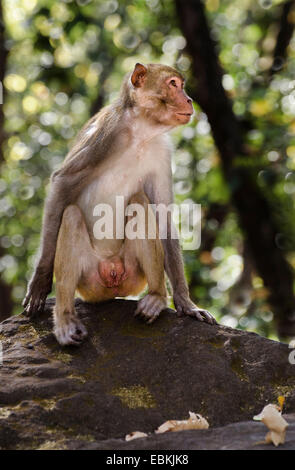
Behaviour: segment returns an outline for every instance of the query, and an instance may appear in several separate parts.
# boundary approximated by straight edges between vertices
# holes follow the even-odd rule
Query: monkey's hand
[[[173,298],[175,307],[177,311],[178,316],[188,315],[193,317],[200,321],[204,321],[210,324],[217,324],[217,321],[215,319],[207,310],[201,309],[194,304],[186,294],[179,294],[175,293]]]
[[[37,313],[41,313],[43,312],[47,296],[51,292],[53,275],[51,270],[46,269],[37,267],[29,284],[25,298],[23,302],[24,310],[23,314],[30,317]]]

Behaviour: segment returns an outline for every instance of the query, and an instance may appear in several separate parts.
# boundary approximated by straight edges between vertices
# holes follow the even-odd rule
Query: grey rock
[[[253,418],[267,403],[276,402],[279,395],[286,396],[286,414],[295,410],[295,367],[287,361],[290,350],[287,345],[263,338],[256,334],[198,322],[191,318],[178,318],[172,310],[166,310],[154,324],[148,325],[133,316],[136,305],[135,301],[117,300],[97,305],[76,301],[77,309],[89,332],[89,337],[81,347],[61,347],[53,337],[51,311],[55,299],[48,299],[44,313],[33,321],[21,316],[11,317],[0,324],[0,337],[3,347],[3,364],[0,368],[0,449],[75,448],[140,449],[248,448],[264,438],[267,429],[260,423],[240,423]],[[154,435],[126,443],[123,438],[127,434],[136,430],[151,433],[167,419],[187,419],[189,410],[202,414],[210,424],[209,430]],[[288,428],[289,441],[283,447],[294,444],[295,423]]]
[[[265,450],[295,450],[295,414],[283,415],[289,425],[287,429],[285,444],[275,447],[274,445],[265,443],[265,436],[268,431],[264,424],[252,421],[231,424],[226,426],[204,430],[195,430],[176,432],[172,432],[161,434],[152,434],[147,437],[134,440],[127,442],[123,439],[110,439],[100,442],[85,443],[73,440],[67,442],[67,448],[71,449],[90,450],[163,450]]]

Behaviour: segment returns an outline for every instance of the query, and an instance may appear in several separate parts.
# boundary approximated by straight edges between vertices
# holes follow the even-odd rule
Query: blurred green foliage
[[[123,76],[138,62],[159,62],[178,67],[188,79],[188,88],[192,83],[190,58],[185,51],[186,42],[180,31],[172,0],[107,0],[3,0],[4,16],[9,54],[6,74],[4,104],[6,140],[4,148],[5,160],[0,177],[0,240],[6,254],[0,259],[0,268],[7,282],[12,283],[17,312],[33,267],[39,240],[43,205],[50,173],[59,166],[77,132],[88,118],[98,99],[107,103],[116,97]],[[294,200],[295,196],[295,40],[289,44],[287,65],[271,78],[269,73],[277,34],[281,2],[268,0],[207,0],[205,4],[213,37],[218,41],[220,60],[224,68],[223,85],[234,102],[234,111],[244,125],[251,157],[242,161],[252,169],[255,178],[272,204],[274,216],[278,218],[281,228],[277,243],[295,267],[294,243],[295,235]],[[222,323],[259,332],[274,338],[273,315],[267,302],[262,280],[254,272],[251,290],[238,306],[230,301],[231,289],[237,281],[243,268],[242,246],[243,240],[235,213],[229,208],[227,217],[222,225],[206,216],[212,203],[229,205],[229,191],[223,179],[219,157],[214,145],[206,115],[196,105],[196,113],[192,123],[173,132],[175,154],[173,166],[177,202],[189,200],[202,204],[204,230],[217,236],[212,250],[184,253],[188,278],[192,280],[192,293],[200,305],[209,309]]]

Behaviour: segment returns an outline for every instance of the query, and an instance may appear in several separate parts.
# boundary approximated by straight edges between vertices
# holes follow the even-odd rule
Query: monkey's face
[[[174,127],[179,125],[188,123],[193,113],[192,101],[184,91],[184,80],[180,73],[174,69],[170,67],[158,64],[150,64],[146,67],[141,64],[136,64],[133,74],[131,75],[131,79],[134,89],[134,99],[137,106],[144,116],[155,123],[170,127]]]
[[[166,106],[167,121],[172,125],[176,125],[185,124],[189,122],[193,112],[192,100],[187,95],[184,90],[184,80],[178,76],[173,76],[167,78],[164,82],[162,87],[164,98],[163,96],[164,102]]]

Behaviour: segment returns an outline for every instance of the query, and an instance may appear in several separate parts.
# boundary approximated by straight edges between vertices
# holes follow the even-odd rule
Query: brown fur
[[[214,322],[209,313],[199,309],[190,301],[184,274],[181,254],[178,241],[169,237],[161,242],[158,237],[154,240],[95,240],[91,232],[91,225],[93,205],[104,200],[112,203],[113,196],[123,194],[126,200],[139,202],[145,209],[145,215],[149,214],[147,194],[150,202],[169,204],[172,200],[172,188],[169,150],[162,135],[173,127],[188,122],[193,111],[192,103],[183,90],[183,76],[173,68],[157,64],[136,64],[134,71],[126,76],[122,84],[119,98],[89,120],[78,135],[74,144],[60,168],[52,175],[50,191],[45,205],[40,258],[30,283],[24,303],[26,314],[31,315],[43,309],[46,298],[51,289],[53,272],[55,268],[57,297],[55,312],[55,334],[61,344],[78,344],[86,334],[85,328],[77,317],[74,308],[74,296],[76,288],[86,300],[95,301],[138,293],[148,284],[149,293],[139,302],[137,312],[151,322],[157,317],[166,304],[166,292],[164,280],[164,266],[173,287],[175,305],[178,311],[196,317],[200,320]]]

